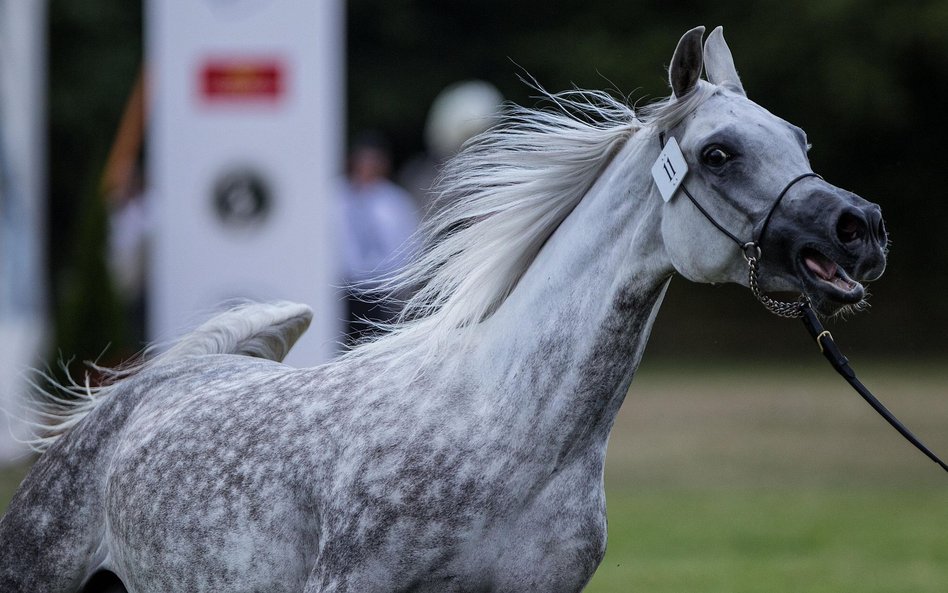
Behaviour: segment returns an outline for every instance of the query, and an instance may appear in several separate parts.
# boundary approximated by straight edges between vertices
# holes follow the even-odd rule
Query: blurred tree
[[[100,190],[100,181],[108,150],[114,136],[127,97],[135,81],[142,58],[141,3],[92,0],[80,3],[54,0],[49,5],[49,165],[50,230],[48,247],[56,339],[54,357],[74,358],[78,362],[97,359],[111,343],[100,361],[111,365],[130,353],[121,309],[105,264],[107,232],[107,218]]]

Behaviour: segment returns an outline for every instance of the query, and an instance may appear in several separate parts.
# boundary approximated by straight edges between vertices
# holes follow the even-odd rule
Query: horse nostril
[[[836,231],[838,238],[844,243],[850,243],[862,239],[866,233],[865,223],[862,219],[851,213],[843,213],[837,222]]]
[[[870,230],[873,239],[878,245],[883,246],[887,244],[887,233],[880,209],[876,207],[866,211],[866,223]]]

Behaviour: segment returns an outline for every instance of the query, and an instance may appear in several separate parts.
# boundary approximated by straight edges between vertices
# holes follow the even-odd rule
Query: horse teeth
[[[821,254],[816,253],[815,256],[807,256],[804,261],[808,269],[825,281],[832,283],[838,274],[838,265]]]
[[[856,287],[856,283],[848,279],[839,276],[834,279],[833,283],[836,287],[848,292],[852,290]]]

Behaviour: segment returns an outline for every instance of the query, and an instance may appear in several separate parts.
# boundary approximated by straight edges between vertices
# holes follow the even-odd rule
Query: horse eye
[[[727,163],[733,156],[720,146],[712,146],[704,151],[702,157],[705,164],[712,167],[720,167]]]

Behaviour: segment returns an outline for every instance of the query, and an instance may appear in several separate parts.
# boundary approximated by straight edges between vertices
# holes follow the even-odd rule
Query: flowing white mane
[[[714,86],[704,82],[685,98],[661,101],[637,111],[606,92],[578,90],[552,94],[541,91],[549,106],[538,109],[508,106],[498,125],[469,141],[458,155],[447,163],[434,189],[442,209],[420,229],[422,249],[410,264],[384,282],[380,291],[388,295],[409,295],[396,323],[379,327],[384,331],[343,355],[343,359],[391,358],[420,347],[431,353],[439,351],[445,337],[471,327],[490,316],[510,294],[547,239],[577,205],[626,141],[644,125],[670,126],[713,92]]]

